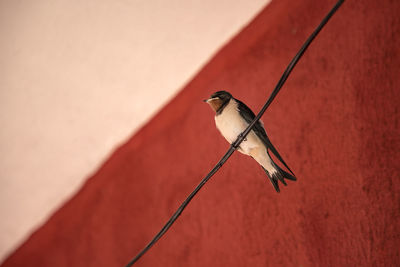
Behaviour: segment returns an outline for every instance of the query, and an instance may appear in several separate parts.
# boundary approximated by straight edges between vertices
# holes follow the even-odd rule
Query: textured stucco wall
[[[320,34],[296,68],[285,86],[263,118],[270,138],[297,176],[298,181],[285,187],[277,194],[256,162],[237,152],[195,198],[168,233],[136,265],[138,266],[400,266],[399,252],[399,162],[400,152],[399,127],[400,78],[398,74],[400,38],[399,1],[362,1],[347,1]],[[201,101],[215,90],[226,89],[257,111],[266,99],[290,60],[310,33],[332,6],[334,1],[307,0],[303,1],[273,1],[252,23],[231,42],[159,113],[135,135],[115,152],[73,199],[62,208],[18,250],[6,262],[4,266],[24,266],[33,262],[43,266],[123,266],[150,240],[229,146],[214,127],[213,111]]]

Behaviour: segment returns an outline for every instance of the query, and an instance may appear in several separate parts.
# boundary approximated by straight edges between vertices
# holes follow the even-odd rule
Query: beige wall
[[[0,217],[0,261],[21,242],[59,206],[78,189],[87,176],[94,171],[116,146],[125,140],[181,88],[210,57],[220,47],[258,12],[269,0],[236,1],[216,0],[177,1],[148,0],[136,1],[86,1],[46,0],[28,1],[0,0]]]

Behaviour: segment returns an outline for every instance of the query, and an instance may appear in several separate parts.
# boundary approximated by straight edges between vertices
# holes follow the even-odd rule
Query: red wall
[[[167,234],[138,262],[137,266],[400,266],[399,246],[400,212],[400,129],[399,124],[400,84],[400,36],[399,1],[379,1],[366,0],[346,2],[323,30],[302,59],[275,101],[263,117],[269,136],[299,179],[296,183],[291,182],[277,195],[258,163],[237,152],[199,193]],[[228,145],[216,130],[211,109],[201,101],[214,91],[226,89],[258,112],[288,63],[307,37],[336,1],[305,0],[301,1],[275,0],[246,28],[214,57],[209,64],[161,112],[126,143],[120,147],[76,195],[7,260],[2,266],[123,266],[153,237],[190,192],[227,149]]]

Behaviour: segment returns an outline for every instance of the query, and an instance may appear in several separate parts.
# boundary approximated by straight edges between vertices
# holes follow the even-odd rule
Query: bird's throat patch
[[[222,105],[222,100],[217,98],[218,99],[213,99],[209,101],[209,104],[214,111],[217,112],[220,108]]]

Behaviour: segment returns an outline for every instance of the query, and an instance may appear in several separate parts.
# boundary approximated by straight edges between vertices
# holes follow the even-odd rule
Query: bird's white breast
[[[240,114],[238,108],[237,102],[232,98],[227,105],[223,110],[221,114],[217,114],[215,117],[216,126],[227,141],[231,144],[236,140],[239,134],[245,130],[248,124]],[[263,147],[262,143],[252,130],[247,136],[245,141],[242,142],[240,146],[241,150],[239,150],[245,154],[250,154],[251,149],[258,147]]]

